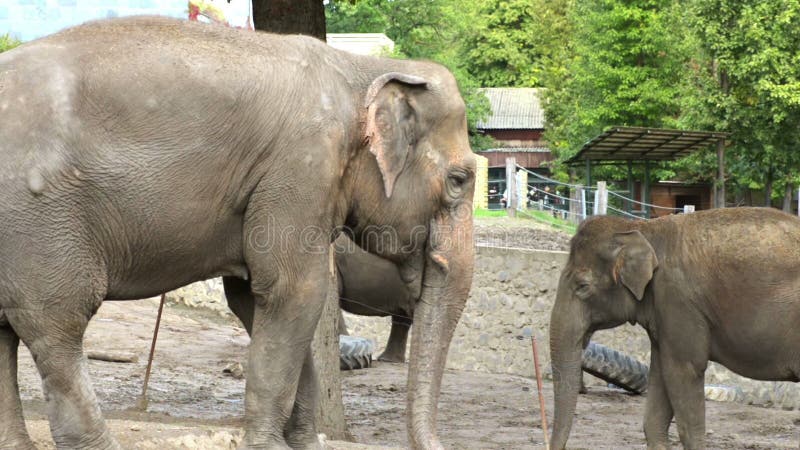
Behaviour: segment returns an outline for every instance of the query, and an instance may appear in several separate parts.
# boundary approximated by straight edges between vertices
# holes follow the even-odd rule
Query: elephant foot
[[[402,364],[406,362],[405,359],[405,354],[403,353],[385,351],[379,356],[378,356],[377,360],[382,362]]]
[[[237,450],[291,450],[293,449],[284,443],[255,444],[249,444],[243,441],[237,448]]]
[[[25,436],[18,437],[10,439],[5,439],[0,441],[0,450],[36,450],[36,447],[26,434]]]
[[[325,434],[318,434],[316,438],[312,441],[304,444],[294,445],[294,444],[290,447],[294,450],[324,450],[328,448],[327,443],[326,445],[327,437]]]

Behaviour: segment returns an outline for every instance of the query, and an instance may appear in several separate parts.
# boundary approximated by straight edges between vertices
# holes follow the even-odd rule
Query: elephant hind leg
[[[313,365],[313,358],[310,347],[305,353],[293,409],[290,417],[284,428],[284,437],[287,443],[293,448],[319,448],[316,427],[315,409],[317,400],[317,380]],[[227,302],[230,308],[243,324],[248,333],[252,335],[255,306],[255,300],[249,281],[233,277],[224,277],[223,280]]]
[[[409,318],[404,316],[392,316],[392,325],[390,334],[386,348],[382,354],[378,358],[379,361],[394,363],[404,363],[405,359],[408,333],[413,321]]]
[[[31,449],[35,448],[29,437],[25,426],[19,393],[17,377],[17,361],[19,338],[10,326],[4,322],[2,310],[0,310],[0,449]]]
[[[44,308],[14,309],[5,311],[10,323],[31,352],[42,379],[51,431],[56,447],[60,449],[115,449],[119,447],[108,432],[90,382],[82,344],[85,330],[95,309],[89,305],[99,305],[100,298],[96,296],[94,300],[62,297],[44,302],[31,302],[27,304],[48,305]]]

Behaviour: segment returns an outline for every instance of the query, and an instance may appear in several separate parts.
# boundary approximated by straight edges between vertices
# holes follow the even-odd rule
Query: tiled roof
[[[477,124],[477,128],[483,130],[495,130],[512,129],[516,130],[539,129],[544,129],[544,112],[541,106],[538,89],[534,88],[484,88],[482,90],[489,100],[492,108],[492,114],[486,121],[482,121]]]

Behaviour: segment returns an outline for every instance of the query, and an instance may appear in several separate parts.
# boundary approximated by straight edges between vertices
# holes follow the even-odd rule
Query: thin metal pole
[[[546,450],[550,449],[549,441],[547,420],[543,393],[542,380],[539,363],[537,345],[535,336],[531,335],[531,339],[533,354],[535,371],[537,383],[537,387],[540,407],[541,420],[545,446]]]
[[[137,403],[137,408],[143,411],[147,409],[148,403],[147,392],[154,354],[159,331],[160,323],[165,302],[166,294],[162,294],[159,307],[151,345],[142,392]]]

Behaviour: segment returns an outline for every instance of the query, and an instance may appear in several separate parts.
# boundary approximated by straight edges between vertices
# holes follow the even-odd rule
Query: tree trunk
[[[791,214],[793,211],[793,197],[794,187],[791,182],[787,182],[785,186],[785,192],[782,207],[783,211]]]
[[[262,30],[280,34],[303,34],[313,36],[324,41],[326,40],[326,32],[324,8],[322,0],[252,0],[254,25],[257,30]]]
[[[344,415],[341,386],[339,338],[339,326],[340,314],[338,288],[338,278],[335,274],[335,265],[331,264],[332,272],[330,287],[321,319],[317,327],[312,345],[315,367],[318,376],[319,386],[316,420],[318,432],[326,434],[329,439],[338,440],[354,440],[348,430]]]
[[[765,187],[765,202],[764,206],[768,207],[772,207],[772,200],[771,200],[773,184],[773,172],[772,168],[769,168],[766,176]]]
[[[339,309],[337,279],[334,266],[331,261],[332,280],[324,309],[315,334],[312,348],[319,386],[316,424],[319,432],[324,433],[332,440],[352,440],[346,425],[342,400],[339,355],[339,344],[338,331]],[[322,0],[252,0],[254,29],[281,34],[306,34],[326,41],[324,6]]]

